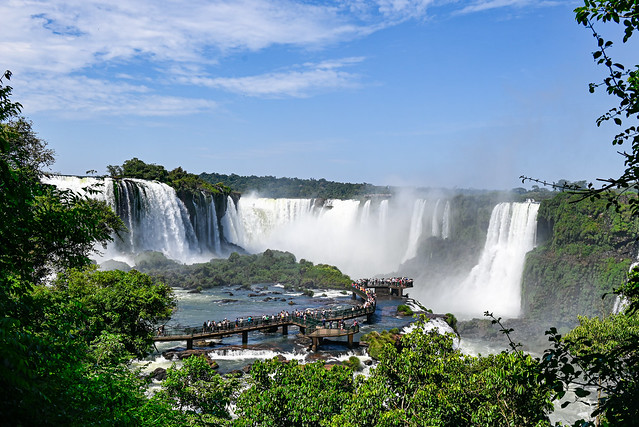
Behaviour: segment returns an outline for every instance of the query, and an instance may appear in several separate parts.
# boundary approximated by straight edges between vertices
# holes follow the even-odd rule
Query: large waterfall
[[[524,203],[500,203],[494,207],[491,216],[485,244],[478,263],[461,283],[448,286],[440,295],[440,305],[444,306],[445,310],[463,316],[481,316],[486,311],[494,312],[495,316],[512,317],[519,317],[521,308],[521,276],[524,268],[525,254],[534,248],[536,235],[538,203],[528,202]]]
[[[208,260],[222,250],[214,202],[204,194],[192,200],[194,213],[190,215],[185,204],[178,198],[174,189],[163,183],[136,179],[113,180],[109,178],[100,179],[59,176],[43,178],[43,182],[55,185],[59,188],[71,190],[79,194],[106,201],[122,219],[129,232],[122,235],[122,239],[116,238],[103,253],[101,259],[114,259],[132,263],[133,255],[145,251],[158,251],[175,260],[189,263]]]
[[[447,215],[451,209],[436,209],[436,205],[449,206],[447,201],[412,199],[416,209],[406,209],[406,200],[396,201],[391,199],[373,200],[275,199],[243,196],[235,206],[229,198],[227,211],[222,221],[225,237],[231,242],[252,252],[260,252],[268,248],[290,251],[300,258],[335,265],[351,276],[360,277],[395,271],[402,262],[416,255],[419,242],[426,237],[442,237],[442,230],[449,228]]]

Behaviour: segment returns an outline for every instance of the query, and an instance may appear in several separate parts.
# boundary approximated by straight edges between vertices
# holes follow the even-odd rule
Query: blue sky
[[[581,3],[568,1],[492,0],[378,0],[290,1],[240,0],[228,1],[6,0],[0,4],[0,68],[12,70],[14,94],[41,138],[57,153],[53,171],[78,175],[92,169],[104,174],[107,166],[135,157],[170,168],[180,166],[193,173],[210,172],[281,176],[393,185],[501,189],[520,186],[520,174],[549,180],[605,178],[618,175],[623,165],[610,140],[616,129],[606,126],[598,130],[594,120],[614,104],[614,100],[602,94],[588,94],[588,83],[603,77],[590,55],[596,44],[588,30],[576,24],[572,10]],[[622,63],[630,47],[626,46],[617,53]]]

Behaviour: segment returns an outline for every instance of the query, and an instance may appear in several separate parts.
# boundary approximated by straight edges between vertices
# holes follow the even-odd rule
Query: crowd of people
[[[364,286],[369,286],[373,287],[380,286],[391,286],[395,287],[399,286],[404,287],[413,287],[413,279],[405,277],[394,277],[390,278],[384,278],[362,279],[357,280],[357,284]]]
[[[200,332],[216,332],[230,330],[257,325],[271,324],[275,326],[282,323],[286,323],[297,320],[305,323],[307,320],[311,319],[321,323],[322,327],[333,329],[345,329],[358,326],[357,319],[349,326],[343,319],[333,320],[327,320],[342,316],[355,316],[360,312],[366,314],[368,307],[376,307],[376,296],[374,291],[366,286],[388,283],[402,284],[410,282],[410,286],[412,286],[412,279],[402,278],[393,278],[389,279],[360,279],[351,285],[366,295],[364,303],[358,306],[353,305],[350,309],[337,310],[322,308],[289,311],[285,310],[273,315],[263,315],[259,317],[247,316],[249,317],[237,317],[234,321],[226,319],[217,322],[210,320],[204,322]],[[160,326],[157,331],[160,336],[165,334],[164,326]]]

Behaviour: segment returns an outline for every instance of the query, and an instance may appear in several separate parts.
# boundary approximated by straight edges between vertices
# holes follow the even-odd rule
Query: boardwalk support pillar
[[[248,342],[248,331],[243,331],[242,334],[242,344],[247,344]]]
[[[282,325],[282,335],[288,335],[288,325]]]
[[[354,334],[352,333],[350,334],[348,334],[348,348],[352,348],[353,346],[353,340]]]
[[[353,300],[357,300],[357,294],[354,292],[352,292],[352,295],[351,299]]]
[[[305,332],[306,328],[302,326],[299,326],[299,330],[301,334],[305,334]]]
[[[193,348],[193,339],[191,338],[192,339],[187,339],[186,342],[187,346],[187,350],[192,350]]]
[[[367,321],[368,323],[372,323],[372,318],[374,313],[369,313],[366,315]]]

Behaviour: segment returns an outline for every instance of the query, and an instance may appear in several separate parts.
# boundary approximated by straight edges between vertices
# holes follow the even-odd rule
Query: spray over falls
[[[229,241],[252,252],[260,252],[269,248],[292,252],[299,258],[335,265],[351,276],[362,277],[395,271],[403,261],[415,257],[419,242],[426,237],[442,237],[442,230],[448,228],[450,209],[434,209],[440,204],[438,200],[416,199],[415,204],[421,207],[412,212],[406,210],[404,203],[386,199],[375,200],[272,199],[252,197],[242,197],[236,206],[230,203],[223,221]],[[447,200],[440,205],[449,205]]]

